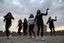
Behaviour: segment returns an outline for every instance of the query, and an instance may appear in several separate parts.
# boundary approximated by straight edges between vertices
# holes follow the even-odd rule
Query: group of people
[[[25,36],[29,33],[30,38],[32,38],[32,33],[33,33],[35,38],[38,39],[39,33],[41,28],[41,34],[42,40],[44,40],[43,35],[44,27],[43,16],[46,16],[48,13],[49,8],[47,8],[46,11],[46,13],[41,13],[41,10],[37,10],[35,18],[33,14],[30,14],[28,21],[25,17],[24,20],[23,24],[22,21],[20,18],[18,21],[18,26],[17,24],[18,30],[18,34],[20,37],[21,33],[22,25],[23,25],[23,32]],[[8,12],[8,14],[4,16],[4,22],[6,23],[5,26],[7,38],[9,38],[10,33],[9,28],[11,27],[12,19],[14,20],[14,18],[11,13],[12,12]],[[57,21],[57,17],[54,18],[56,19],[52,19],[50,16],[47,22],[48,25],[49,23],[49,27],[51,31],[51,37],[53,32],[55,37],[55,32],[54,21]],[[36,22],[36,24],[38,29],[37,30],[37,35],[34,31],[34,26]],[[29,25],[29,32],[27,32],[27,29]]]

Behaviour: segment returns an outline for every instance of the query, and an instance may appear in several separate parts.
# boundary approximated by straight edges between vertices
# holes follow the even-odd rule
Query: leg
[[[18,28],[18,34],[20,37],[21,32],[21,28]]]
[[[41,37],[43,37],[44,27],[44,25],[43,24],[39,25],[41,26]]]
[[[37,36],[39,36],[40,28],[40,27],[41,26],[37,25],[38,30],[37,31]]]
[[[25,35],[25,26],[23,29],[24,37]]]
[[[31,33],[31,25],[29,25],[29,35],[32,36]]]
[[[10,26],[7,24],[5,25],[6,31],[7,38],[9,38],[10,33],[9,30]]]
[[[34,29],[34,24],[30,27],[32,27],[32,34],[33,32],[35,39],[36,37],[36,35],[33,29]]]
[[[18,29],[18,35],[20,35],[19,28]]]
[[[27,35],[27,27],[25,27],[25,35]]]
[[[43,23],[39,26],[41,26],[41,34],[42,40],[44,40],[43,36],[44,28],[44,24]]]
[[[55,31],[55,27],[53,25],[53,32],[54,36],[56,36]]]
[[[52,37],[52,27],[50,25],[49,29],[50,27],[51,33],[50,31]]]

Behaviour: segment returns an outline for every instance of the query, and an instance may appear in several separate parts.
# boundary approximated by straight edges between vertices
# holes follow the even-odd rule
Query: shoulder
[[[42,12],[41,15],[43,14]]]

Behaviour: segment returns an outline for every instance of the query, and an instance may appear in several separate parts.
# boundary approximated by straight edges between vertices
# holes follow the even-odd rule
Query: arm
[[[57,21],[57,16],[55,16],[55,19],[51,19],[54,21]]]
[[[50,23],[49,22],[48,20],[46,24]]]
[[[2,20],[5,22],[6,19]]]
[[[11,18],[14,20],[14,17]]]
[[[4,23],[6,19],[4,15],[4,21],[3,19]]]
[[[45,16],[49,13],[48,12],[49,8],[47,8],[46,11],[46,13],[40,13]]]
[[[34,21],[35,23],[37,16],[36,14]]]
[[[17,24],[17,26],[16,29],[18,26]]]

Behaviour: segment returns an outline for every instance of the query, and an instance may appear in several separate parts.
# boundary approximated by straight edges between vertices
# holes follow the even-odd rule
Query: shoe
[[[32,36],[28,37],[31,38],[32,38]]]
[[[9,36],[7,36],[7,39],[9,39]]]
[[[36,38],[36,35],[33,36]]]
[[[9,35],[9,38],[13,37],[11,36],[13,35]]]
[[[38,38],[38,36],[36,36],[36,41]]]
[[[43,36],[42,38],[42,42],[44,40]]]

